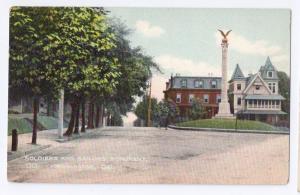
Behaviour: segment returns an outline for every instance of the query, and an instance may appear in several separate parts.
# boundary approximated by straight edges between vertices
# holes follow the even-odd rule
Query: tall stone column
[[[230,111],[230,105],[228,101],[228,96],[227,92],[228,90],[227,75],[227,71],[228,53],[228,42],[227,37],[230,31],[229,31],[225,34],[221,31],[220,31],[223,36],[222,43],[221,42],[222,52],[222,74],[221,93],[221,101],[219,104],[219,109],[217,115],[214,117],[219,118],[234,118]]]
[[[63,125],[64,121],[63,123],[64,107],[64,90],[61,90],[60,95],[59,103],[58,118],[58,137],[59,139],[63,138],[63,134],[64,124]]]
[[[227,90],[228,92],[227,83],[227,59],[228,47],[228,43],[226,42],[222,42],[221,47],[222,45],[222,75],[221,98],[221,102],[225,103],[227,102],[228,104],[228,97]]]

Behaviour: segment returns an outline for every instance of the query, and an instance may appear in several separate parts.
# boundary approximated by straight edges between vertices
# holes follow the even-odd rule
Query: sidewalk
[[[78,135],[74,135],[71,137],[64,137],[60,139],[58,138],[57,129],[50,129],[52,130],[48,130],[38,131],[37,136],[37,144],[35,145],[31,144],[32,134],[33,133],[19,134],[18,137],[18,150],[14,152],[11,151],[12,140],[12,136],[8,136],[7,139],[8,139],[7,146],[7,160],[10,161],[24,156],[50,147],[59,146],[60,144],[61,143],[73,140],[81,137],[95,131],[97,129],[87,129],[85,133],[81,133]]]

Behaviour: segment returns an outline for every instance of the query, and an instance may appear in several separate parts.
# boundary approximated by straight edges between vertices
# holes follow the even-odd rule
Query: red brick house
[[[166,90],[164,91],[164,95],[165,99],[169,99],[176,103],[179,109],[181,117],[187,117],[191,107],[192,99],[195,98],[200,99],[205,107],[206,111],[206,117],[209,118],[213,117],[218,111],[218,104],[221,100],[221,77],[200,77],[178,76],[172,76],[167,83],[166,81]]]

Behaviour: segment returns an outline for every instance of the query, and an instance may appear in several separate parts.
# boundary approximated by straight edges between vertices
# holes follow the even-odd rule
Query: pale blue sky
[[[134,30],[132,34],[129,38],[133,46],[140,45],[146,53],[154,57],[155,61],[162,67],[164,74],[154,76],[153,81],[153,86],[158,89],[154,91],[154,96],[161,98],[163,89],[165,85],[164,81],[172,74],[179,73],[182,75],[189,75],[206,76],[212,71],[214,76],[219,76],[221,72],[221,56],[220,39],[217,29],[232,30],[232,34],[229,35],[229,59],[228,76],[232,76],[231,75],[236,63],[239,63],[241,68],[245,75],[257,72],[260,66],[263,65],[268,55],[271,57],[271,60],[278,70],[283,70],[289,74],[290,52],[290,11],[286,9],[215,9],[151,8],[107,8],[112,12],[108,15],[120,18],[128,27]]]

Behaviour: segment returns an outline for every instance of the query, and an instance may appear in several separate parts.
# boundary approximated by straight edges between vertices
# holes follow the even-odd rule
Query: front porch
[[[236,113],[237,118],[242,119],[250,120],[254,120],[268,123],[269,124],[276,126],[285,126],[287,125],[280,125],[281,123],[280,119],[281,117],[282,116],[288,114],[280,110],[274,110],[276,109],[270,110],[266,110],[262,109],[258,110],[259,109],[253,110],[253,109],[251,110],[241,110]]]

